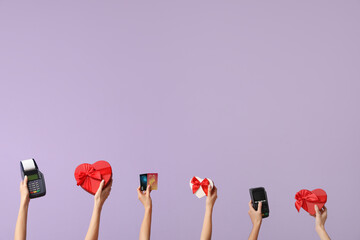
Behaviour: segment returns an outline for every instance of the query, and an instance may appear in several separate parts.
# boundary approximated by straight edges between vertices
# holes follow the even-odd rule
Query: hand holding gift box
[[[90,194],[95,195],[99,187],[102,180],[104,180],[105,184],[106,187],[112,177],[112,169],[109,163],[105,161],[98,161],[93,164],[91,164],[85,163],[78,166],[75,170],[75,171],[74,175],[78,186],[80,185],[83,189],[90,193]]]
[[[298,211],[299,212],[301,208],[302,208],[310,214],[315,216],[315,205],[317,205],[319,209],[322,209],[327,201],[327,195],[325,191],[321,189],[316,189],[311,191],[304,189],[303,189],[296,193],[295,198],[297,201],[295,202],[295,206]]]

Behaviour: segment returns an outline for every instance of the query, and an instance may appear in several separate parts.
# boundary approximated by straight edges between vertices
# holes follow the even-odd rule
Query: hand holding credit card
[[[144,174],[140,174],[140,190],[142,191],[146,191],[147,185],[149,185],[151,186],[151,190],[157,190],[158,188],[158,173],[148,173]]]

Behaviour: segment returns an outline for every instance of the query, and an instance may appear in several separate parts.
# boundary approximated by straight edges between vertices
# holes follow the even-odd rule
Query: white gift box
[[[200,184],[200,186],[194,194],[199,198],[201,198],[205,196],[206,196],[206,195],[201,185]],[[206,178],[209,182],[212,189],[214,185],[212,180],[208,178]],[[193,185],[194,185],[192,182],[193,177],[192,177],[189,182],[191,190],[193,189]],[[201,179],[200,177],[195,176],[195,177],[200,183],[201,184],[201,182],[205,179]]]

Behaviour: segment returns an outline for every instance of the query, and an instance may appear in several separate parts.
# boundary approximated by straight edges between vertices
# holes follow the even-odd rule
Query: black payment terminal
[[[259,188],[253,188],[249,189],[252,204],[255,210],[259,209],[258,208],[258,203],[261,202],[262,202],[262,210],[261,208],[262,213],[262,217],[265,218],[269,216],[269,206],[267,196],[267,192],[266,194],[265,188],[261,187],[257,187]]]
[[[29,159],[21,161],[20,162],[20,167],[22,179],[26,176],[27,176],[28,180],[28,184],[27,182],[29,193],[29,197],[32,198],[36,198],[44,196],[46,192],[45,182],[43,174],[39,171],[38,167],[34,159]]]

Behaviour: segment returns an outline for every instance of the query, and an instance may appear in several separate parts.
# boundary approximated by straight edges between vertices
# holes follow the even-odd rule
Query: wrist
[[[152,210],[152,205],[147,205],[149,206],[144,206],[145,210],[145,212],[151,212]]]
[[[323,225],[317,225],[316,224],[315,229],[318,233],[321,232],[325,231],[325,226]]]
[[[20,202],[20,206],[23,207],[28,207],[29,205],[30,200],[26,198],[24,199],[22,198]]]
[[[253,223],[253,228],[260,228],[261,224],[262,224],[262,220],[255,220]]]
[[[101,212],[102,208],[103,204],[102,204],[99,202],[95,201],[94,206],[94,210],[100,210]]]
[[[214,206],[215,205],[207,204],[206,205],[206,211],[212,211]]]

